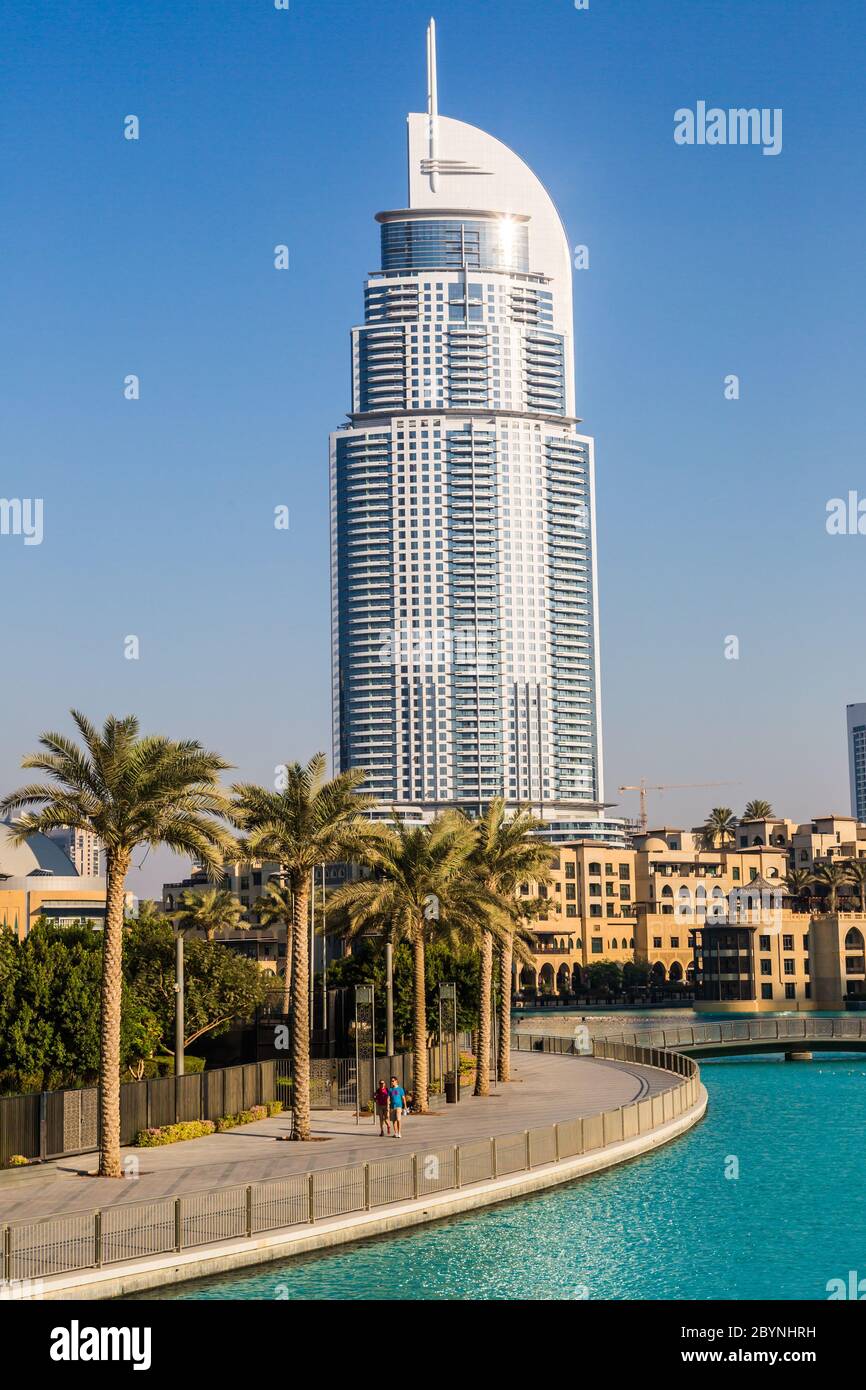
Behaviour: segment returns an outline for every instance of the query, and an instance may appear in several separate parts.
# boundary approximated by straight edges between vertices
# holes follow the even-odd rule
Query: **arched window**
[[[847,933],[845,939],[845,948],[851,950],[855,949],[862,951],[864,947],[864,939],[862,933],[856,928],[851,928]]]

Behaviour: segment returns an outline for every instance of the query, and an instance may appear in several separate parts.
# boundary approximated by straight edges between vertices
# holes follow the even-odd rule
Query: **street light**
[[[175,992],[176,996],[175,1011],[175,1077],[184,1076],[184,1021],[185,1009],[184,986],[184,930],[179,925],[176,930],[175,973]]]

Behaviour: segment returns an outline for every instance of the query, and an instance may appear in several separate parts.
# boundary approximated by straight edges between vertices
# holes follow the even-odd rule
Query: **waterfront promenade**
[[[457,1106],[448,1106],[427,1117],[406,1117],[403,1140],[378,1137],[378,1125],[368,1115],[356,1123],[353,1111],[313,1111],[314,1142],[301,1144],[276,1142],[290,1131],[291,1117],[285,1114],[225,1133],[155,1149],[124,1148],[123,1160],[135,1160],[128,1180],[94,1178],[96,1154],[51,1162],[27,1175],[27,1181],[0,1186],[0,1223],[36,1220],[40,1218],[264,1181],[297,1173],[359,1163],[497,1136],[601,1113],[671,1088],[671,1073],[632,1063],[514,1052],[512,1065],[515,1080],[497,1087],[488,1099],[464,1095]]]

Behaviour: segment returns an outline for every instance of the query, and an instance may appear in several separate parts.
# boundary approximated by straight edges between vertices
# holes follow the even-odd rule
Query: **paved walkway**
[[[671,1087],[672,1075],[638,1065],[587,1058],[515,1053],[513,1059],[514,1082],[498,1087],[489,1098],[464,1097],[457,1106],[449,1106],[429,1117],[409,1117],[404,1123],[404,1138],[400,1141],[378,1136],[378,1126],[367,1116],[357,1124],[352,1111],[313,1111],[313,1133],[318,1142],[303,1144],[274,1142],[290,1130],[290,1116],[282,1115],[222,1134],[155,1149],[124,1148],[122,1157],[136,1156],[139,1176],[120,1181],[95,1177],[96,1155],[63,1160],[44,1167],[45,1180],[0,1188],[0,1222],[17,1221],[259,1181],[298,1172],[359,1163],[395,1152],[411,1152],[534,1128],[616,1107]]]

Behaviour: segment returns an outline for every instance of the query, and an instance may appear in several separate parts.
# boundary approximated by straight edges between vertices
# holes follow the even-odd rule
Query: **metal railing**
[[[746,1020],[674,1026],[605,1035],[605,1041],[614,1040],[630,1044],[640,1043],[645,1047],[666,1049],[755,1042],[765,1043],[778,1041],[782,1046],[798,1042],[866,1042],[866,1019],[803,1018]],[[572,1040],[555,1039],[564,1043]]]
[[[681,1054],[633,1043],[599,1039],[592,1044],[596,1057],[633,1062],[670,1072],[672,1084],[663,1091],[609,1111],[510,1134],[387,1157],[352,1166],[295,1174],[256,1183],[200,1192],[4,1225],[0,1231],[0,1282],[10,1284],[103,1267],[302,1226],[412,1200],[559,1163],[647,1133],[690,1110],[699,1101],[700,1083],[698,1064]],[[522,1036],[516,1040],[517,1050],[535,1050],[574,1055],[573,1040]]]

